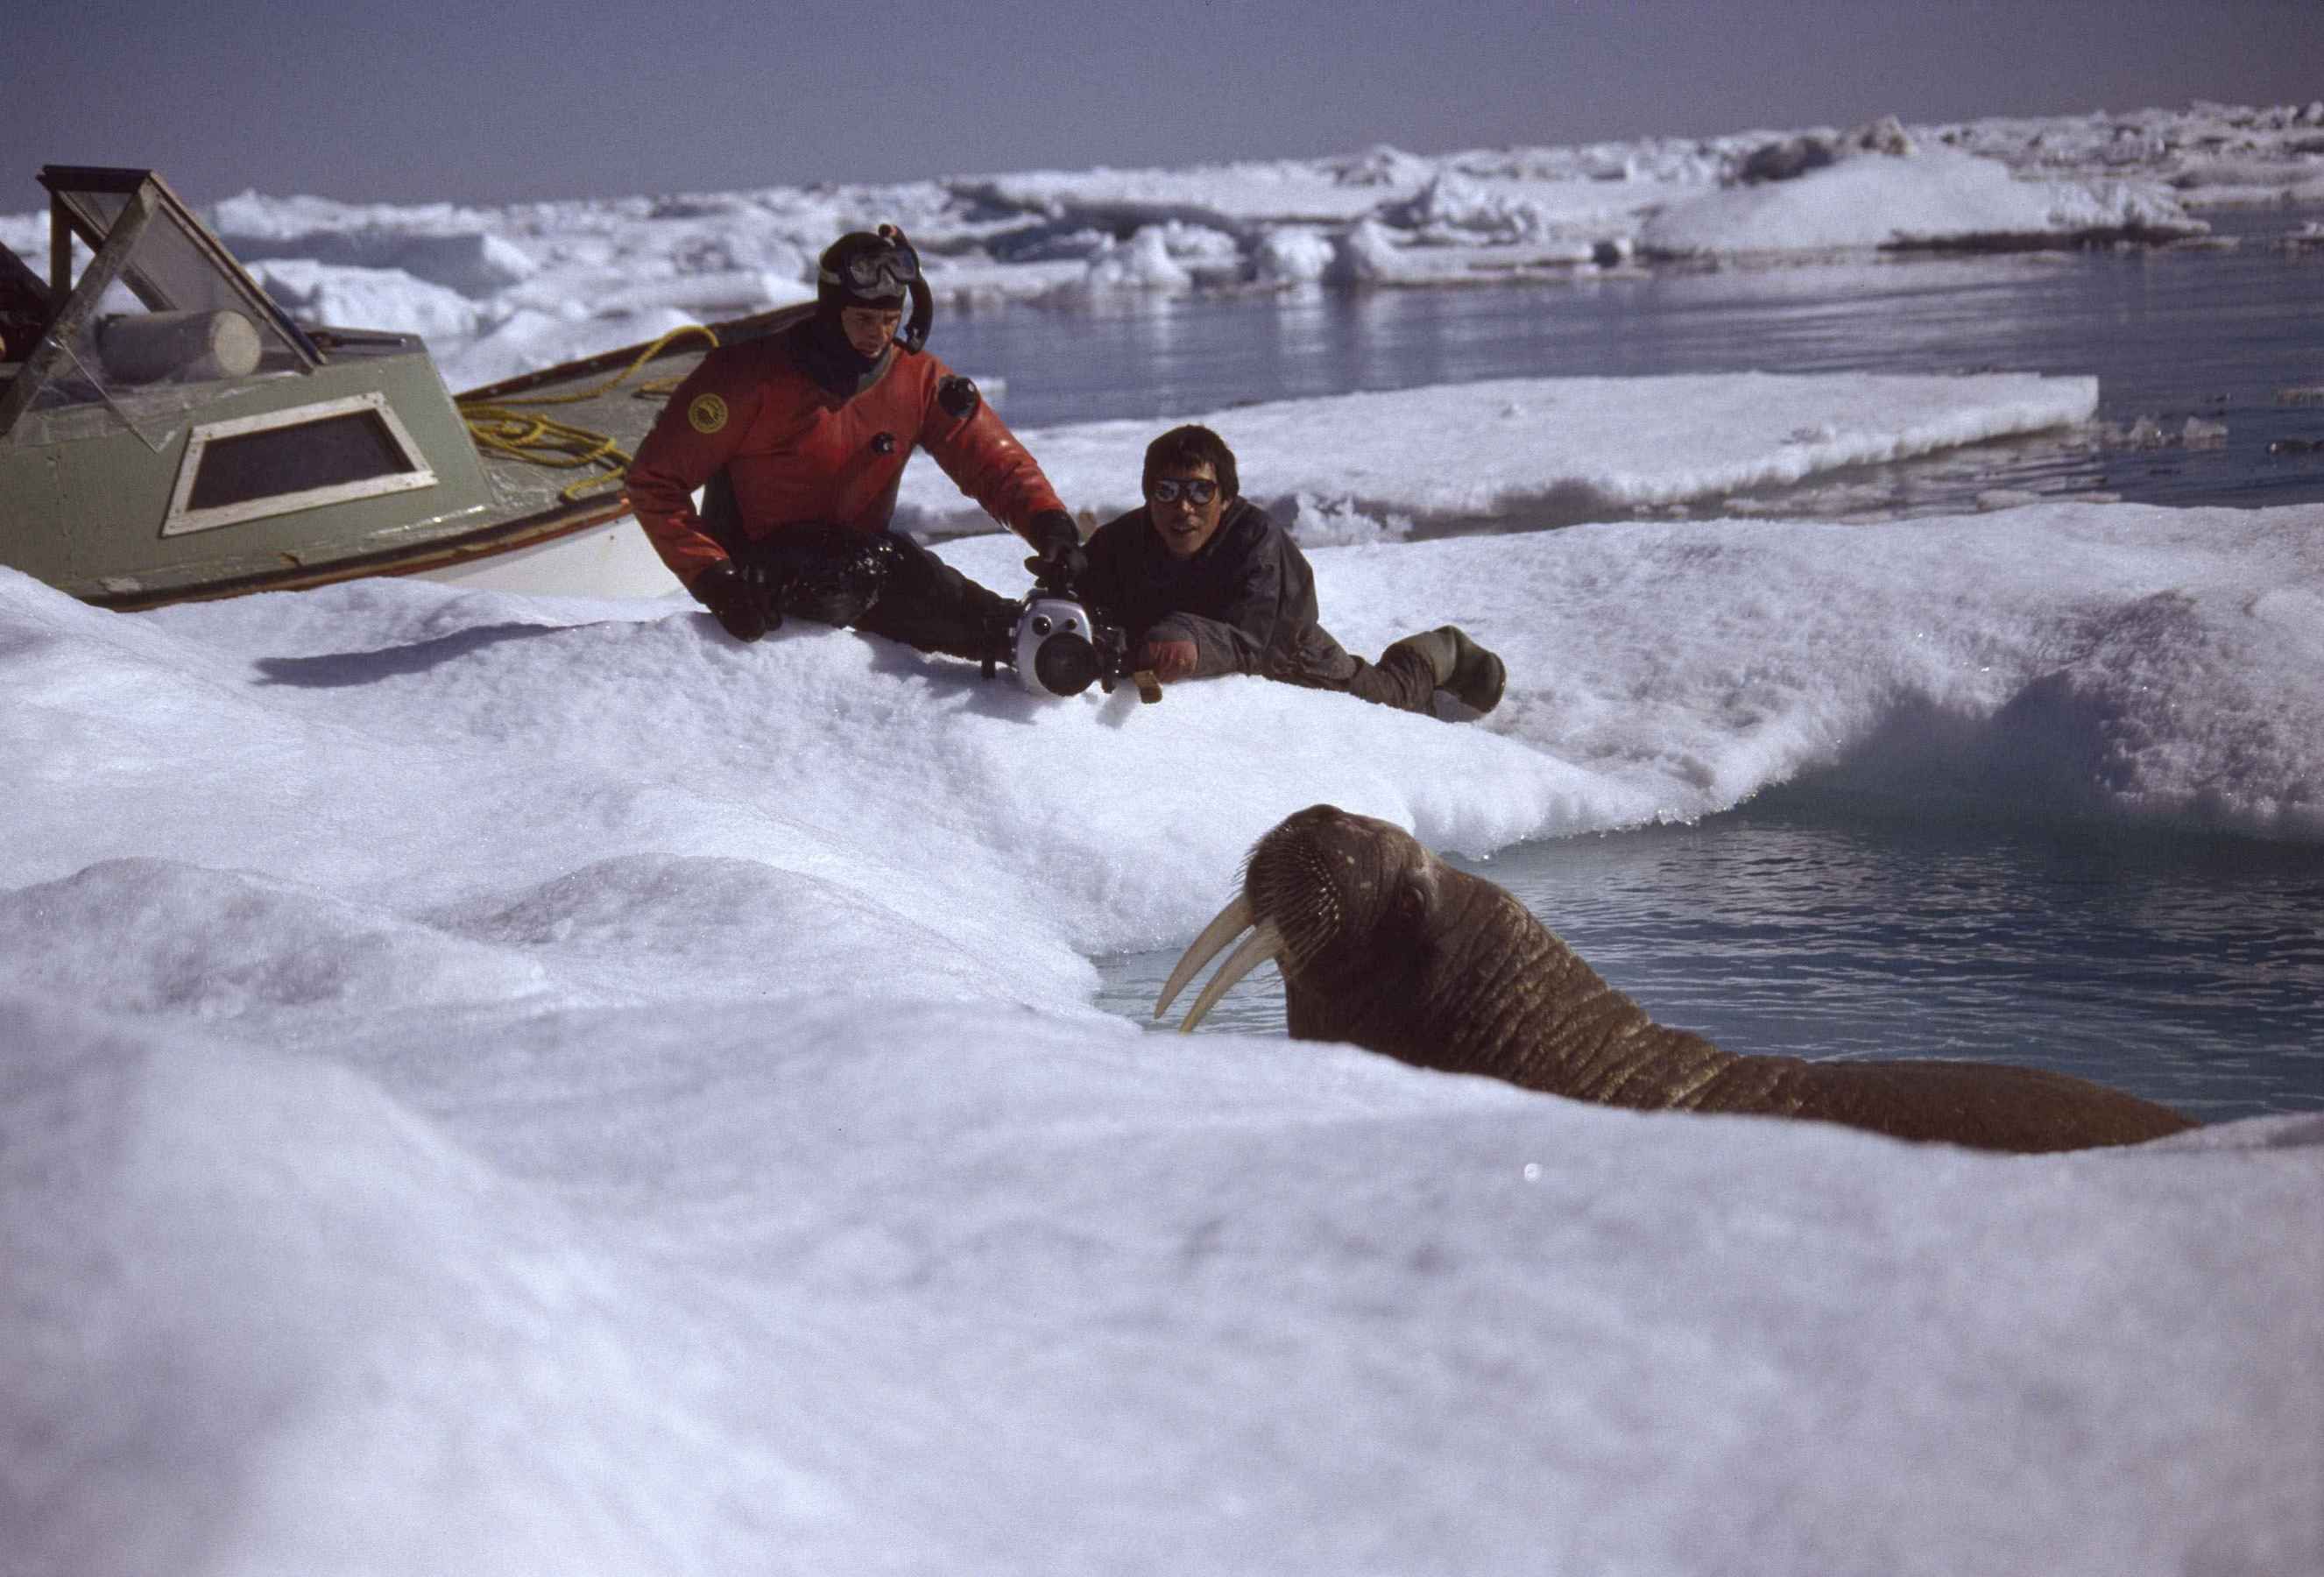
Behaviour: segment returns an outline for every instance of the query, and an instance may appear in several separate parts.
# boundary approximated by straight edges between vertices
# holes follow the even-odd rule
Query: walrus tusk
[[[1189,1033],[1226,992],[1261,962],[1279,958],[1285,950],[1284,939],[1272,923],[1262,921],[1216,972],[1195,1000],[1179,1027],[1179,1033]]]
[[[1254,924],[1255,916],[1248,898],[1239,891],[1191,944],[1170,973],[1153,1010],[1153,1017],[1158,1019],[1195,973],[1235,937]]]

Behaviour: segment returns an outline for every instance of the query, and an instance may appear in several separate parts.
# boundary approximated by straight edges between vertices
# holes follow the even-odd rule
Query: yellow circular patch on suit
[[[696,430],[706,435],[714,434],[723,429],[728,420],[728,407],[724,399],[714,393],[703,393],[696,397],[687,407],[687,420]]]

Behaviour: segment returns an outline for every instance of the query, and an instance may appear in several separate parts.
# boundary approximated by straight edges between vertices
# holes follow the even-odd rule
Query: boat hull
[[[678,587],[629,519],[621,471],[658,419],[669,392],[711,347],[778,331],[813,309],[796,305],[562,364],[453,397],[418,337],[293,325],[152,171],[48,166],[57,216],[97,254],[65,301],[18,263],[19,314],[50,315],[24,363],[0,367],[0,561],[95,604],[119,609],[307,587],[368,576],[427,575],[468,584],[599,595],[656,595]],[[592,435],[579,458],[554,444],[517,454],[479,438],[528,426],[535,417]],[[228,306],[181,310],[154,281],[205,300],[189,279]],[[124,311],[118,290],[126,281],[151,312]]]

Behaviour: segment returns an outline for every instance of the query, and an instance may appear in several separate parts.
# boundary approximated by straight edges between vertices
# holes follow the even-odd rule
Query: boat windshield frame
[[[38,176],[51,195],[50,276],[44,294],[56,306],[9,383],[0,390],[0,439],[7,437],[36,402],[46,405],[41,392],[60,376],[94,383],[97,401],[135,431],[151,425],[115,399],[83,343],[124,290],[154,314],[226,309],[242,315],[263,344],[274,346],[272,374],[309,374],[327,364],[327,354],[266,293],[159,174],[149,169],[49,165]],[[76,281],[73,273],[76,243],[91,254]]]
[[[211,274],[225,283],[246,312],[280,333],[310,370],[328,359],[313,339],[281,309],[155,170],[133,168],[45,165],[37,178],[51,196],[51,295],[58,300],[69,300],[70,278],[59,279],[59,226],[69,228],[93,254],[101,254],[120,216],[141,198],[189,243]],[[127,271],[123,281],[153,310],[180,309],[195,304],[172,296],[169,283],[134,268]]]

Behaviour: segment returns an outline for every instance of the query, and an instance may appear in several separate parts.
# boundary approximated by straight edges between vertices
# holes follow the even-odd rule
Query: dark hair
[[[1239,480],[1234,455],[1222,438],[1207,427],[1189,423],[1171,429],[1154,439],[1147,448],[1141,479],[1141,492],[1149,493],[1155,478],[1166,472],[1204,464],[1211,466],[1225,498],[1239,497]]]

